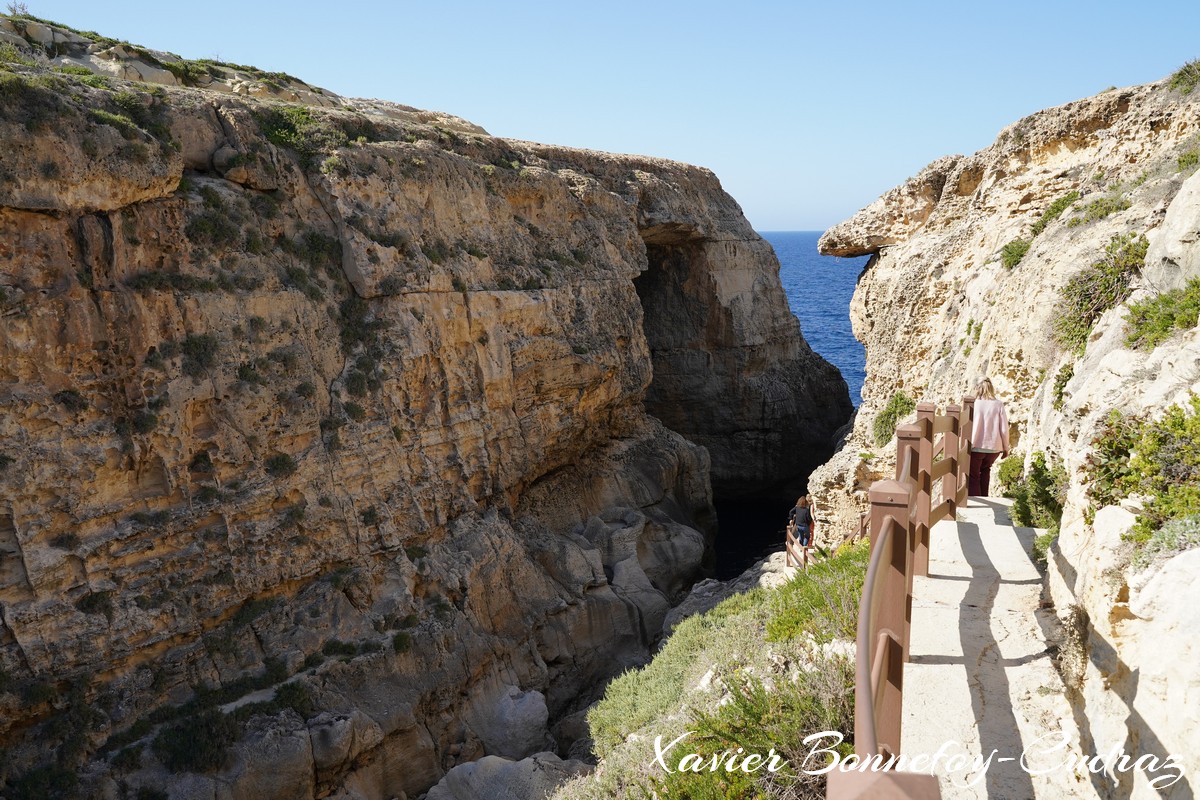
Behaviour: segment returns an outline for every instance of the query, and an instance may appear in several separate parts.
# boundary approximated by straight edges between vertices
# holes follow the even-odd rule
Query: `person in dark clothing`
[[[815,531],[815,520],[811,511],[811,498],[807,495],[801,495],[789,515],[789,527],[800,544],[806,549],[811,545],[813,535]]]

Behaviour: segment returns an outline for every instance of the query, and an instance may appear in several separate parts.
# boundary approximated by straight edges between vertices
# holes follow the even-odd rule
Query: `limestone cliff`
[[[943,404],[956,402],[987,374],[1008,406],[1014,448],[1027,457],[1038,450],[1066,466],[1069,487],[1061,537],[1051,553],[1049,584],[1054,602],[1082,639],[1085,655],[1073,701],[1086,737],[1083,752],[1105,752],[1116,744],[1138,754],[1180,754],[1194,777],[1200,745],[1191,711],[1200,687],[1191,632],[1199,623],[1194,583],[1181,577],[1194,569],[1196,552],[1182,553],[1142,574],[1133,568],[1120,535],[1133,516],[1114,507],[1091,517],[1087,464],[1095,439],[1110,411],[1156,415],[1200,389],[1200,330],[1179,331],[1146,355],[1125,345],[1127,302],[1103,314],[1077,352],[1054,335],[1065,286],[1119,242],[1145,235],[1149,247],[1128,303],[1178,287],[1200,274],[1200,178],[1194,173],[1200,142],[1200,93],[1181,91],[1164,83],[1116,90],[1032,115],[1004,129],[994,144],[973,155],[942,158],[826,234],[819,245],[826,254],[872,256],[856,291],[851,312],[856,334],[867,347],[867,379],[854,432],[839,454],[814,475],[819,509],[846,533],[854,527],[867,485],[892,470],[893,444],[878,449],[870,432],[874,419],[896,391]],[[1140,772],[1137,777],[1095,778],[1102,796],[1156,796]],[[1164,796],[1192,796],[1180,783]]]
[[[718,492],[734,495],[801,480],[804,463],[821,461],[850,407],[844,381],[805,345],[784,300],[775,259],[710,171],[677,163],[497,139],[460,119],[379,102],[346,100],[287,76],[178,57],[25,18],[0,21],[0,567],[0,733],[10,794],[57,782],[92,796],[123,797],[166,786],[175,798],[417,797],[455,765],[489,755],[514,759],[572,744],[549,737],[547,726],[615,672],[646,659],[669,610],[696,577],[715,530],[710,473]]]

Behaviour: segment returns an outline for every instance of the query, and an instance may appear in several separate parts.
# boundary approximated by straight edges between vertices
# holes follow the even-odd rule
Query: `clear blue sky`
[[[822,229],[848,216],[940,155],[972,152],[990,143],[1002,127],[1029,113],[1104,90],[1157,80],[1200,54],[1200,1],[1148,3],[1136,9],[1127,2],[900,3],[708,2],[704,0],[493,2],[266,2],[214,0],[199,3],[26,0],[30,13],[192,58],[212,57],[287,72],[346,96],[376,97],[462,116],[500,136],[676,159],[712,168],[758,230]]]

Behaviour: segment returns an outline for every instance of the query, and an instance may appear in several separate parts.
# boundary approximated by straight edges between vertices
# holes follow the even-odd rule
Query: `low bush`
[[[1017,266],[1027,253],[1032,244],[1031,240],[1025,239],[1017,239],[1005,244],[1001,250],[1001,257],[1002,265],[1007,269],[1012,269]]]
[[[219,287],[217,283],[211,280],[179,273],[156,271],[148,271],[136,274],[126,279],[125,284],[136,292],[143,293],[165,290],[178,291],[216,291]]]
[[[1093,201],[1084,206],[1080,215],[1072,218],[1068,223],[1068,227],[1075,227],[1102,219],[1115,213],[1131,208],[1131,202],[1119,193],[1113,193]]]
[[[322,649],[322,654],[328,657],[352,657],[358,654],[358,648],[355,644],[334,639],[326,642]]]
[[[868,546],[845,547],[837,558],[823,560],[810,567],[802,579],[794,579],[783,585],[771,598],[772,616],[766,627],[767,641],[783,641],[796,638],[806,632],[812,632],[818,641],[827,642],[837,638],[854,640],[856,636],[859,599],[870,553]]]
[[[284,453],[275,453],[268,458],[264,464],[264,467],[268,474],[274,477],[285,477],[291,475],[297,471],[297,464],[291,455]]]
[[[1067,476],[1065,468],[1060,464],[1048,463],[1044,453],[1036,452],[1031,457],[1029,469],[1021,478],[1012,482],[1004,493],[1013,499],[1011,514],[1013,520],[1018,526],[1044,528],[1053,536],[1057,535],[1061,521],[1063,507],[1066,498]]]
[[[1183,288],[1171,290],[1131,305],[1127,320],[1128,332],[1125,343],[1130,347],[1145,351],[1152,350],[1176,332],[1195,328],[1200,320],[1200,278],[1191,278]]]
[[[1185,172],[1195,168],[1200,162],[1200,153],[1194,150],[1190,150],[1180,155],[1177,160],[1178,171]]]
[[[896,392],[888,403],[875,419],[873,426],[873,434],[876,445],[881,447],[887,444],[895,434],[897,425],[901,419],[915,411],[916,407],[915,401],[902,392]]]
[[[1167,521],[1147,538],[1143,546],[1134,557],[1132,564],[1135,569],[1144,569],[1158,562],[1163,561],[1180,552],[1200,547],[1200,515],[1192,515]]]
[[[1041,234],[1048,225],[1059,217],[1080,198],[1080,192],[1073,191],[1052,202],[1040,218],[1034,224],[1031,229],[1031,234],[1035,237]]]
[[[346,133],[333,122],[317,115],[312,109],[300,106],[279,106],[262,111],[259,115],[259,122],[265,137],[275,145],[293,150],[297,155],[302,166],[307,170],[339,148],[347,146],[350,140]]]
[[[1131,293],[1131,280],[1143,267],[1148,245],[1146,237],[1140,234],[1114,235],[1106,248],[1104,257],[1073,276],[1063,289],[1054,326],[1055,337],[1060,344],[1077,352],[1083,352],[1094,324],[1104,312],[1125,301]]]
[[[173,772],[205,772],[221,768],[226,761],[228,748],[237,740],[239,732],[236,720],[216,709],[210,709],[191,716],[162,730],[154,739],[152,746],[155,753],[167,768]]]
[[[183,356],[182,368],[184,373],[190,376],[199,376],[203,375],[216,364],[216,356],[219,350],[219,342],[216,336],[209,334],[190,334],[179,343],[179,349]]]
[[[1196,59],[1185,64],[1171,76],[1168,84],[1169,88],[1187,95],[1192,92],[1200,81],[1200,59]]]
[[[1053,399],[1052,403],[1054,410],[1061,410],[1063,404],[1065,388],[1067,384],[1074,376],[1074,362],[1069,362],[1060,367],[1055,377],[1052,392]]]
[[[1094,442],[1094,450],[1088,461],[1091,497],[1100,505],[1109,505],[1134,494],[1146,497],[1144,507],[1127,538],[1139,545],[1147,544],[1155,532],[1168,521],[1200,514],[1200,396],[1192,395],[1187,406],[1173,405],[1158,419],[1127,417],[1114,410]]]
[[[1014,453],[1000,462],[997,472],[997,484],[1003,496],[1008,497],[1012,496],[1009,492],[1010,488],[1023,479],[1023,457]]]

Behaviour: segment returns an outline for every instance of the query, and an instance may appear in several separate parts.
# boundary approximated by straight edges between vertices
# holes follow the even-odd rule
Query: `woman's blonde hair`
[[[976,385],[975,394],[976,399],[987,399],[991,400],[996,399],[994,387],[989,378],[985,377]]]

